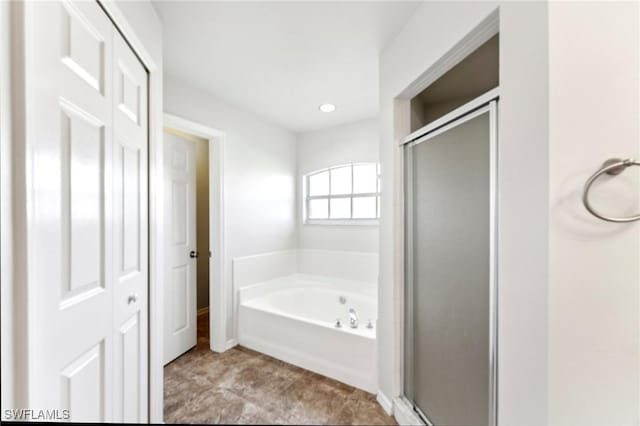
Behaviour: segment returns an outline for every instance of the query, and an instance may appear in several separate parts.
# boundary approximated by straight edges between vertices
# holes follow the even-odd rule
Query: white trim
[[[392,223],[393,246],[395,255],[393,261],[393,284],[394,309],[392,313],[394,322],[392,341],[393,347],[392,367],[394,371],[392,378],[392,394],[396,396],[404,394],[404,370],[405,366],[404,347],[404,331],[405,313],[404,309],[405,291],[405,241],[404,228],[405,224],[404,169],[404,153],[403,148],[399,142],[409,131],[411,124],[411,104],[409,99],[394,99],[394,136],[397,143],[394,147],[393,188],[394,199]]]
[[[232,262],[235,262],[250,259],[255,259],[278,254],[287,253],[294,253],[299,249],[293,248],[295,249],[274,250],[274,251],[265,252],[261,253],[242,256],[233,257]]]
[[[166,112],[163,114],[164,120],[164,127],[169,127],[177,130],[181,130],[203,139],[209,139],[224,136],[224,132],[203,125],[178,116]]]
[[[376,395],[376,399],[387,415],[391,416],[393,413],[393,404],[391,400],[380,390],[378,390]]]
[[[27,203],[28,185],[29,180],[27,166],[29,159],[29,153],[27,147],[27,70],[26,66],[27,50],[25,36],[29,22],[25,20],[27,3],[15,1],[2,6],[8,14],[8,25],[0,27],[10,44],[2,46],[8,50],[0,59],[2,63],[2,86],[0,93],[2,100],[1,118],[3,122],[0,138],[2,143],[2,193],[2,236],[4,244],[8,234],[11,238],[8,249],[3,243],[2,262],[2,323],[3,328],[9,326],[12,332],[10,336],[2,335],[3,341],[2,362],[3,374],[7,362],[11,363],[7,378],[2,377],[3,392],[12,383],[9,396],[3,395],[3,402],[12,404],[11,408],[29,406],[29,340],[31,329],[28,319],[29,314],[30,288],[28,277],[28,267],[29,251],[27,225],[29,210]],[[10,356],[4,359],[5,352],[13,350]],[[5,303],[11,304],[11,309],[4,310]],[[6,337],[12,338],[11,343],[6,344]],[[10,269],[4,269],[6,263],[10,263]],[[6,77],[10,86],[4,87]],[[10,173],[10,179],[5,179],[6,173]],[[8,204],[4,204],[5,199],[11,200]],[[11,232],[4,233],[7,226]],[[7,163],[11,166],[4,169]]]
[[[471,112],[462,111],[461,115],[451,121],[445,125],[438,128],[428,133],[417,139],[403,144],[408,147],[410,147],[425,142],[462,124],[490,111],[490,104],[486,103],[481,107],[471,111]]]
[[[379,226],[379,219],[308,219],[302,224],[304,225],[319,226],[317,225],[324,226],[330,225],[333,226]]]
[[[410,99],[416,96],[447,72],[499,32],[499,9],[497,7],[485,18],[468,34],[457,43],[403,91],[401,92],[397,98],[402,99]]]
[[[225,351],[230,349],[238,345],[239,344],[237,339],[233,338],[231,339],[230,339],[226,342],[225,343]]]
[[[11,3],[3,1],[0,5],[0,155],[0,226],[2,238],[0,242],[0,304],[0,323],[2,327],[0,335],[2,341],[0,358],[1,362],[1,398],[0,407],[3,411],[15,407],[14,367],[15,368],[14,352],[16,335],[14,331],[14,287],[10,284],[14,282],[13,271],[13,216],[12,183],[13,163],[12,159],[14,147],[12,140],[12,107],[10,94],[12,85],[11,66],[11,43],[13,39],[11,17]]]
[[[410,403],[406,398],[402,397],[398,397],[393,399],[393,408],[394,406],[393,414],[395,418],[399,425],[418,425],[422,426],[426,424],[413,409]]]
[[[457,108],[437,119],[431,122],[402,139],[401,143],[404,144],[412,142],[454,121],[459,119],[462,115],[466,114],[476,109],[483,107],[491,101],[499,97],[499,88],[496,87]]]
[[[224,259],[226,246],[224,232],[224,164],[223,160],[225,139],[225,133],[223,132],[171,114],[164,113],[164,126],[205,139],[209,142],[209,205],[210,217],[209,236],[209,246],[212,251],[209,270],[210,282],[210,296],[209,305],[213,314],[209,317],[210,327],[210,350],[218,352],[222,352],[228,349],[228,345],[226,329],[226,306],[224,302],[228,297],[230,291],[227,287]]]
[[[147,69],[150,75],[153,72],[157,72],[163,65],[157,61],[162,58],[155,58],[150,52],[138,36],[138,32],[132,27],[118,6],[116,0],[98,0],[98,2],[125,38],[127,42],[132,48],[141,61]],[[155,18],[160,21],[159,17],[156,14]],[[151,102],[159,102],[159,99]]]
[[[498,422],[498,302],[499,281],[498,274],[498,248],[499,240],[498,235],[499,225],[498,204],[499,184],[498,176],[499,172],[498,141],[498,100],[494,99],[489,104],[489,121],[490,127],[489,131],[490,143],[489,149],[490,167],[490,181],[489,185],[490,195],[490,210],[489,214],[490,220],[489,226],[490,250],[490,263],[489,275],[490,295],[489,299],[490,303],[489,310],[490,319],[489,330],[489,346],[490,350],[489,359],[489,418],[492,425],[497,426]]]
[[[337,194],[317,195],[311,196],[307,196],[307,199],[311,200],[320,199],[327,199],[350,198],[362,198],[380,196],[379,192],[372,192],[368,193],[355,193]]]

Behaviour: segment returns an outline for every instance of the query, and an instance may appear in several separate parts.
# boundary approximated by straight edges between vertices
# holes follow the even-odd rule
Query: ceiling
[[[378,111],[378,55],[381,50],[399,31],[421,2],[383,1],[364,2],[360,1],[244,2],[156,1],[154,5],[164,24],[164,66],[165,74],[203,90],[235,106],[257,114],[293,131],[300,132],[309,131],[376,116]],[[331,102],[338,108],[332,113],[319,112],[318,105]]]

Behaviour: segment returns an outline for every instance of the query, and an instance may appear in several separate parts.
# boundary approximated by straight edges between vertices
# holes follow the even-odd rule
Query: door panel
[[[104,24],[93,21],[79,10],[77,5],[64,1],[63,7],[61,32],[62,40],[61,50],[63,63],[74,73],[101,94],[105,95],[105,54],[107,54],[105,47],[105,37]]]
[[[181,138],[165,131],[164,138],[166,180],[165,185],[165,209],[167,228],[166,268],[165,307],[164,360],[165,364],[169,362],[196,345],[197,328],[196,323],[196,258],[190,258],[189,253],[197,250],[196,239],[196,214],[195,181],[196,177],[195,142]]]
[[[146,71],[118,32],[114,32],[114,152],[114,216],[115,274],[114,329],[120,332],[114,342],[116,379],[114,385],[114,420],[118,422],[145,422],[147,418],[147,371],[148,349],[147,341],[148,329],[148,248],[147,147],[147,113],[142,114],[141,105],[147,105]]]
[[[105,373],[104,368],[104,349],[102,344],[98,344],[65,367],[62,372],[62,393],[63,405],[68,408],[73,415],[75,420],[81,422],[83,421],[90,422],[96,419],[104,418],[104,408],[101,394],[104,390],[103,382]]]
[[[410,311],[409,360],[408,394],[422,413],[435,425],[492,424],[491,314],[492,284],[492,210],[492,174],[491,113],[488,109],[483,112],[464,117],[448,129],[440,132],[420,143],[408,147],[406,160],[408,200],[407,213],[409,232],[407,236],[409,289],[407,302]]]
[[[63,197],[62,211],[63,243],[64,254],[70,261],[63,263],[63,304],[73,303],[70,299],[85,295],[99,288],[104,288],[105,283],[103,270],[104,258],[104,239],[102,231],[104,229],[103,198],[102,188],[104,184],[105,125],[67,101],[61,104],[62,117],[61,128],[61,173]]]
[[[27,400],[30,408],[68,409],[71,421],[118,421],[123,419],[121,403],[114,404],[114,395],[122,395],[122,372],[134,371],[138,387],[128,386],[128,401],[135,401],[137,416],[126,418],[135,421],[146,421],[147,359],[147,184],[146,73],[97,3],[64,0],[57,2],[25,2],[26,163],[27,243],[28,296],[30,301],[27,320],[29,378]],[[126,65],[139,84],[134,89],[137,101],[136,131],[124,129],[114,93],[122,91],[122,85],[113,79],[120,63]],[[123,141],[133,152],[133,159],[121,154]],[[121,326],[135,316],[135,327],[127,329]],[[127,105],[133,105],[132,88],[127,88]],[[135,303],[128,303],[127,296],[134,292],[138,297]],[[127,330],[125,343],[121,343],[120,330]]]
[[[105,215],[113,205],[110,184],[112,123],[111,86],[112,24],[96,3],[46,2],[25,2],[25,55],[27,98],[26,132],[27,136],[27,204],[30,214],[27,219],[29,255],[27,259],[29,301],[29,406],[34,407],[69,409],[72,421],[103,421],[111,419],[112,365],[111,356],[113,345],[112,225]]]
[[[172,221],[172,242],[173,246],[179,245],[188,246],[188,229],[189,224],[188,217],[188,198],[189,184],[184,182],[178,182],[174,181],[172,184],[172,190],[171,194],[172,198]]]
[[[142,327],[140,319],[140,313],[137,312],[119,328],[118,342],[121,349],[119,362],[121,366],[121,371],[122,381],[119,392],[115,397],[122,399],[116,404],[121,410],[120,416],[123,421],[132,422],[145,417],[144,412],[144,406],[140,402],[140,394],[145,383],[141,378],[141,368],[145,365],[142,361],[141,357],[145,355],[141,347]]]
[[[190,272],[188,267],[184,265],[173,268],[172,287],[172,296],[174,308],[172,320],[172,331],[175,333],[180,331],[188,326],[188,320],[189,272]]]
[[[142,194],[140,193],[141,155],[140,148],[136,148],[121,146],[119,154],[121,162],[123,181],[131,184],[121,186],[122,196],[122,233],[123,237],[122,246],[122,272],[127,273],[135,271],[141,272],[140,263],[141,242],[140,215],[140,211]]]

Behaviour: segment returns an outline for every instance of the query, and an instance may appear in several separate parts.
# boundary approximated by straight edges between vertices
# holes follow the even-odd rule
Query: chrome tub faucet
[[[349,311],[349,319],[350,327],[353,328],[357,328],[359,323],[357,315],[354,308],[350,308]]]

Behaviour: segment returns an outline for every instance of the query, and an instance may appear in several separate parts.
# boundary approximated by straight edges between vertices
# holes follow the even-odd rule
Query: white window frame
[[[303,223],[306,225],[354,225],[377,226],[379,222],[381,204],[380,193],[380,162],[355,162],[337,165],[313,171],[303,176]],[[376,218],[330,218],[331,214],[331,199],[350,199],[351,207],[351,215],[353,215],[353,198],[375,197],[376,203]],[[353,193],[354,178],[354,166],[363,165],[371,165],[376,164],[377,177],[376,180],[376,192],[368,193]],[[351,172],[351,193],[331,195],[331,170],[350,166]],[[328,172],[329,186],[327,195],[322,195],[310,196],[309,182],[311,177],[324,172]],[[327,212],[328,217],[325,219],[313,219],[308,217],[310,201],[316,199],[326,199],[328,203]]]

